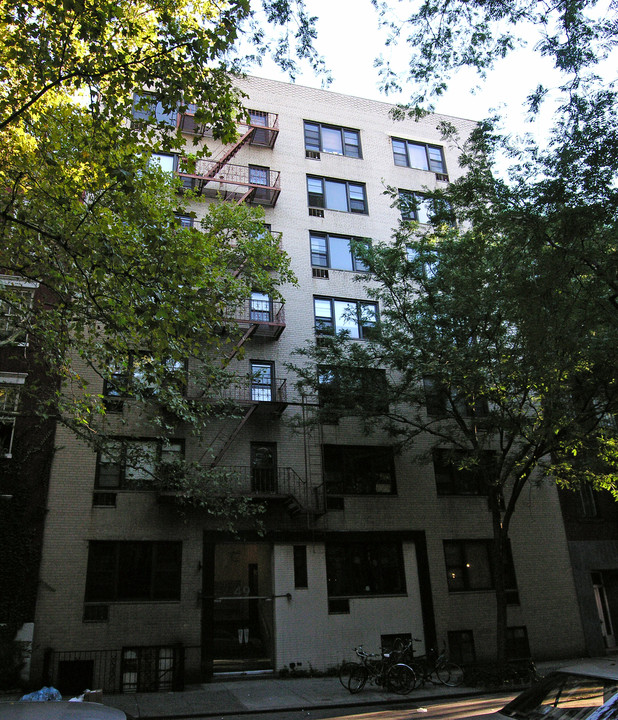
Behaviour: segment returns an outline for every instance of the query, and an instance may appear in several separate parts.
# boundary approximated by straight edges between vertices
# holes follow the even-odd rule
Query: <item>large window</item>
[[[322,422],[337,422],[342,415],[351,415],[357,412],[383,413],[388,412],[388,390],[385,370],[380,369],[338,366],[318,366],[318,395]]]
[[[86,602],[140,601],[156,600],[180,600],[182,549],[182,542],[116,541],[90,541],[89,548],[85,598]]]
[[[184,457],[184,443],[180,440],[171,440],[164,442],[153,439],[119,439],[110,443],[104,451],[99,452],[97,459],[97,469],[95,483],[96,489],[107,490],[125,488],[137,488],[147,486],[156,478],[160,478],[171,472],[173,467]]]
[[[324,482],[326,491],[328,495],[349,494],[360,495],[391,494],[395,492],[395,476],[393,447],[387,446],[365,446],[335,445],[325,444],[323,448]]]
[[[318,153],[322,152],[360,158],[361,154],[359,131],[351,129],[305,121],[304,125],[305,145],[308,157],[320,158]]]
[[[133,117],[135,121],[149,121],[154,119],[157,122],[172,127],[176,127],[178,113],[176,109],[170,110],[164,108],[161,102],[157,102],[155,95],[143,94],[141,95],[136,93],[133,97]]]
[[[311,258],[312,266],[360,272],[367,272],[367,267],[360,259],[355,256],[351,249],[351,240],[361,241],[361,238],[316,232],[310,231]]]
[[[431,171],[440,174],[446,174],[446,167],[444,159],[443,149],[439,146],[395,138],[392,138],[392,143],[395,165],[408,167]]]
[[[351,339],[365,339],[375,326],[377,319],[377,303],[355,300],[346,300],[322,297],[314,297],[314,313],[316,334],[333,334],[346,331]]]
[[[307,176],[308,202],[310,208],[316,208],[366,214],[368,211],[365,184],[313,176]]]
[[[0,340],[5,344],[24,346],[28,345],[28,334],[27,330],[33,302],[34,292],[39,284],[25,281],[19,277],[0,275]]]
[[[0,457],[8,458],[12,457],[13,443],[15,430],[15,426],[19,403],[20,390],[25,380],[26,375],[19,373],[0,373]]]
[[[495,585],[491,559],[492,551],[492,540],[447,540],[443,541],[448,587],[449,592],[481,591],[494,589]],[[507,592],[507,602],[514,604],[519,603],[514,566],[509,545],[504,565],[505,579],[505,585]]]
[[[187,364],[185,360],[164,359],[158,360],[148,353],[131,353],[124,362],[119,364],[104,381],[103,391],[104,401],[108,410],[113,411],[121,411],[123,407],[123,399],[137,395],[144,397],[156,397],[158,389],[163,386],[171,387],[175,386],[178,392],[185,393],[187,378]]]
[[[439,208],[436,206],[436,202],[421,193],[399,189],[399,204],[402,219],[406,221],[415,221],[424,224],[431,224]]]
[[[258,402],[270,402],[275,399],[274,384],[274,363],[265,361],[251,361],[251,400]]]
[[[327,579],[327,589],[329,597],[348,597],[374,595],[403,594],[406,592],[406,585],[401,542],[397,541],[381,541],[376,538],[359,542],[326,542],[325,552]]]
[[[491,451],[481,452],[476,458],[472,459],[471,453],[464,450],[435,448],[433,452],[433,460],[437,491],[439,495],[487,495],[490,485],[497,475],[497,462],[496,453]]]

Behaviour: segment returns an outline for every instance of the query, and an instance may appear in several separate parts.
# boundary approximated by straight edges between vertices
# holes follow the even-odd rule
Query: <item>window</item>
[[[323,445],[324,482],[327,495],[348,494],[360,495],[393,494],[395,490],[395,479],[394,456],[393,448],[388,446],[364,446],[330,445]]]
[[[257,185],[270,186],[270,170],[268,167],[249,165],[249,183]]]
[[[176,220],[179,226],[183,228],[189,228],[193,227],[194,223],[194,218],[188,215],[176,214]]]
[[[487,495],[489,486],[497,475],[497,460],[496,453],[491,451],[482,451],[472,462],[472,454],[464,450],[435,448],[433,452],[433,458],[434,470],[438,495]]]
[[[457,390],[450,389],[432,377],[425,377],[423,381],[427,412],[428,416],[441,417],[458,414],[462,417],[487,417],[489,410],[487,400],[481,397],[477,398],[473,401],[466,401]]]
[[[377,303],[354,300],[343,300],[321,297],[314,297],[314,307],[315,329],[317,334],[333,334],[345,331],[351,339],[366,339],[377,321]]]
[[[380,369],[337,366],[318,366],[318,395],[322,422],[336,422],[343,414],[351,415],[354,411],[363,412],[383,413],[388,412],[388,389],[385,371]]]
[[[165,110],[162,103],[157,101],[155,96],[147,94],[141,95],[136,93],[133,97],[133,118],[137,121],[147,121],[153,118],[159,123],[172,127],[176,127],[178,114],[176,109],[172,110]]]
[[[508,660],[529,659],[531,656],[526,626],[514,626],[506,628],[506,656]]]
[[[457,631],[448,631],[448,639],[449,655],[451,660],[456,663],[463,665],[476,662],[476,656],[473,633],[473,630],[459,630]]]
[[[325,554],[327,577],[327,589],[329,597],[345,597],[394,594],[406,594],[406,585],[401,542],[397,541],[383,541],[373,538],[359,542],[326,542]]]
[[[0,373],[0,457],[11,458],[12,454],[16,420],[19,404],[19,400],[21,388],[25,382],[26,374],[20,373]]]
[[[491,561],[492,547],[492,540],[443,540],[447,577],[447,581],[449,592],[493,590],[495,586]],[[505,584],[507,592],[507,601],[511,604],[518,604],[517,588],[511,551],[509,545],[505,562]]]
[[[85,597],[85,602],[141,601],[156,600],[180,600],[180,592],[182,549],[182,542],[120,541],[90,541],[89,549]]]
[[[121,674],[121,692],[125,693],[144,692],[161,692],[177,690],[181,688],[181,675],[183,671],[183,649],[177,645],[176,646],[144,647],[126,647],[122,649]]]
[[[293,548],[294,576],[294,584],[295,588],[308,588],[307,548],[306,545],[295,545]]]
[[[270,322],[272,319],[272,302],[270,298],[267,294],[252,291],[250,299],[250,319],[259,322]]]
[[[360,138],[358,130],[326,125],[305,121],[304,125],[305,145],[308,157],[319,157],[319,152],[342,155],[355,158],[361,158]]]
[[[150,156],[149,165],[155,167],[159,167],[163,172],[172,174],[177,168],[177,156],[168,154],[155,153]]]
[[[355,257],[351,249],[351,240],[364,241],[360,238],[315,232],[310,232],[311,261],[314,266],[361,272],[367,272],[367,267],[359,258]]]
[[[251,361],[251,400],[258,402],[270,402],[274,400],[274,364],[269,362],[259,361]]]
[[[0,341],[6,344],[22,346],[27,346],[28,342],[27,325],[33,302],[34,290],[38,287],[37,283],[29,282],[15,276],[8,276],[0,275]]]
[[[156,397],[158,389],[163,386],[171,387],[175,385],[178,392],[185,393],[187,378],[186,379],[187,365],[186,360],[176,360],[169,358],[161,360],[156,360],[149,354],[131,353],[125,362],[110,373],[109,377],[104,380],[103,390],[104,402],[108,411],[122,411],[124,399],[136,395],[143,397]]]
[[[432,145],[400,139],[392,138],[392,143],[395,165],[408,167],[431,171],[440,174],[446,174],[446,167],[444,159],[443,149],[439,146]]]
[[[119,439],[110,443],[106,449],[99,452],[97,459],[97,469],[95,483],[95,487],[100,490],[107,490],[123,488],[135,488],[147,486],[155,479],[166,475],[184,456],[184,443],[180,440],[171,440],[163,442],[155,439]]]
[[[405,221],[415,221],[424,224],[430,224],[432,221],[432,216],[436,214],[435,202],[422,194],[406,190],[399,190],[399,196],[401,217]]]
[[[310,208],[321,208],[346,212],[367,214],[367,209],[365,184],[312,176],[307,176],[308,201]]]
[[[260,128],[268,128],[268,112],[249,109],[246,111],[248,112],[251,125],[256,127],[251,138],[251,143],[255,145],[269,145],[269,140],[271,136],[270,131]]]
[[[588,519],[597,518],[599,514],[597,502],[597,493],[591,483],[583,482],[578,489],[578,494],[579,504],[578,502],[579,517]]]

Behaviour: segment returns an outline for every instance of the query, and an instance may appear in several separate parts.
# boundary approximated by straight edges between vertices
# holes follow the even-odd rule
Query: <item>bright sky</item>
[[[386,96],[378,91],[378,72],[373,66],[374,58],[384,51],[385,31],[378,28],[378,15],[368,0],[304,0],[308,11],[319,18],[317,26],[318,38],[316,45],[331,71],[333,81],[329,89],[346,94],[389,102],[407,101],[408,96]],[[473,94],[471,89],[479,81],[474,73],[461,74],[451,85],[449,92],[436,103],[436,110],[445,114],[477,120],[487,117],[493,108],[507,107],[505,130],[514,133],[531,132],[535,134],[544,132],[546,123],[538,119],[533,125],[523,122],[522,104],[527,94],[541,81],[546,81],[551,72],[549,64],[543,67],[541,59],[530,51],[522,51],[500,63],[499,68],[486,81],[481,92]],[[278,69],[266,63],[262,68],[255,68],[253,74],[273,79],[288,80]],[[295,79],[298,84],[320,88],[321,80],[309,72]],[[405,55],[405,47],[396,50],[403,66]]]

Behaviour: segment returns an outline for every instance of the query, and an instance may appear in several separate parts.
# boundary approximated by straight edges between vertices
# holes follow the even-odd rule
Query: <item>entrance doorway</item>
[[[272,593],[271,548],[267,543],[218,543],[215,548],[214,570],[213,637],[213,672],[228,672],[273,669],[273,610]]]

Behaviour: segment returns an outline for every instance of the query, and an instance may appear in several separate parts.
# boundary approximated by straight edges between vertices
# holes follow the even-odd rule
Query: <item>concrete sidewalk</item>
[[[463,687],[457,688],[430,685],[416,690],[406,697],[387,692],[374,685],[367,685],[360,693],[352,695],[342,686],[337,677],[307,678],[289,678],[261,677],[251,679],[215,681],[207,684],[191,686],[181,692],[159,693],[142,693],[104,696],[103,703],[123,710],[139,720],[162,720],[166,718],[183,718],[257,713],[282,710],[301,711],[327,707],[348,707],[352,705],[383,704],[402,702],[421,705],[428,700],[460,695],[480,694],[477,689]]]

